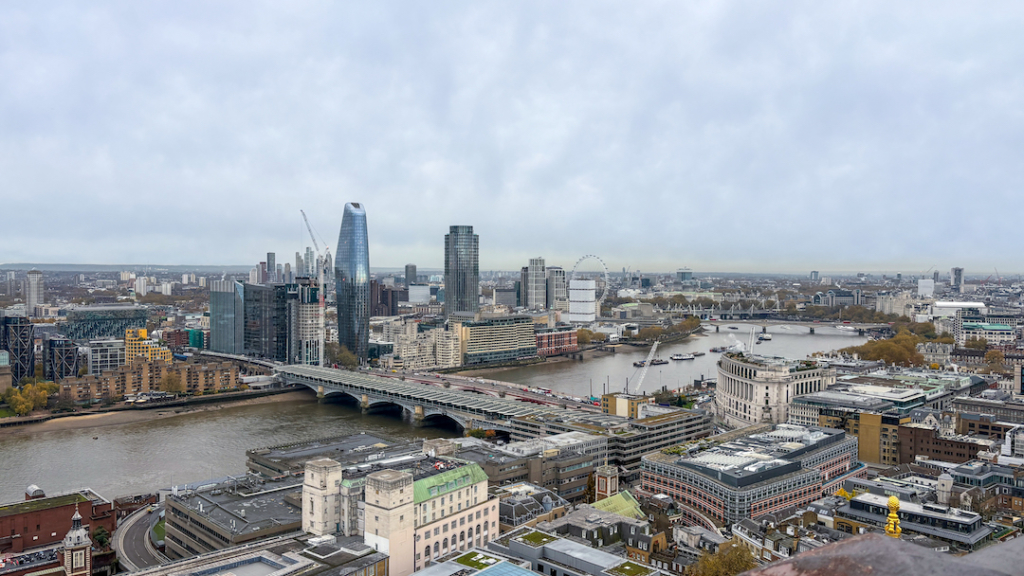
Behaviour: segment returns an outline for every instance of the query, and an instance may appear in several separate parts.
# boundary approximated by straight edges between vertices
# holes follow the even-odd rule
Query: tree
[[[606,334],[599,332],[593,332],[591,338],[592,341],[596,343],[601,342],[605,342],[607,338]]]
[[[591,343],[592,339],[593,332],[584,328],[580,328],[582,329],[577,330],[577,338],[578,344],[582,345]]]
[[[730,544],[723,544],[715,554],[704,552],[689,574],[693,576],[734,576],[755,567],[756,563],[748,548],[734,541]]]
[[[181,394],[184,390],[181,380],[180,374],[177,372],[168,371],[161,380],[160,385],[160,391],[176,394]]]
[[[984,338],[976,338],[972,337],[966,341],[965,346],[966,348],[978,350],[986,350],[988,346],[988,341]]]
[[[69,388],[62,388],[59,393],[56,405],[56,409],[59,411],[73,411],[75,407],[75,402],[73,397]]]
[[[587,484],[585,490],[583,499],[585,503],[593,503],[596,498],[596,485],[595,474],[591,473],[588,477]]]
[[[359,366],[358,358],[344,346],[335,342],[327,342],[325,348],[325,361],[330,364],[336,364],[348,369],[353,369]]]
[[[466,436],[481,439],[486,438],[486,431],[480,428],[474,428],[466,430]]]
[[[999,372],[1003,371],[1004,369],[1005,356],[1003,352],[999,350],[990,350],[985,355],[985,361],[989,366],[992,371]]]
[[[92,537],[93,541],[97,543],[101,548],[106,549],[110,542],[110,533],[102,526],[100,526],[93,532]]]

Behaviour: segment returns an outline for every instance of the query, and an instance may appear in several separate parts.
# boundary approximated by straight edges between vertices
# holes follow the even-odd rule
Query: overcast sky
[[[42,2],[0,2],[0,262],[250,264],[274,250],[284,262],[309,243],[299,212],[302,207],[334,251],[345,201],[366,204],[372,266],[443,266],[443,236],[450,224],[472,224],[480,236],[481,269],[518,269],[532,255],[569,268],[583,253],[599,254],[612,269],[671,270],[680,266],[719,271],[890,270],[910,273],[962,264],[969,273],[1024,271],[1019,239],[1024,200],[1024,7],[1019,3],[857,2],[252,2]]]

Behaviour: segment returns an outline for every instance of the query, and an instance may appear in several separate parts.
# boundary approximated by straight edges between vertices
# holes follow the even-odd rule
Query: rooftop
[[[0,505],[0,517],[4,517],[27,513],[30,513],[89,501],[91,500],[81,493],[75,493],[63,495],[29,500]]]
[[[256,532],[270,527],[296,523],[301,525],[301,509],[285,500],[293,493],[302,491],[302,476],[288,477],[276,482],[266,482],[250,477],[205,486],[195,490],[188,490],[172,494],[168,498],[220,527],[231,534],[243,534]]]

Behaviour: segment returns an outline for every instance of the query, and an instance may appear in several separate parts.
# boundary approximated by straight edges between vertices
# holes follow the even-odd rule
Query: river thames
[[[83,429],[43,431],[0,436],[0,502],[22,500],[28,484],[37,484],[49,494],[89,487],[108,498],[148,492],[178,484],[245,472],[245,451],[250,448],[295,442],[320,437],[366,432],[395,440],[458,436],[457,429],[416,428],[409,422],[390,415],[364,415],[352,404],[319,404],[311,391],[304,398],[190,413],[168,418]],[[489,373],[486,377],[580,395],[599,395],[607,382],[615,392],[624,389],[628,378],[631,392],[639,372],[631,363],[647,356],[648,349],[623,346],[618,353],[581,361],[554,362]],[[702,376],[716,377],[715,365],[718,355],[709,352],[709,348],[749,342],[749,326],[730,331],[725,325],[720,330],[659,349],[659,356],[666,359],[672,354],[701,351],[707,354],[690,361],[675,361],[649,369],[642,390],[650,392],[664,386],[676,389]],[[770,326],[773,339],[753,347],[758,354],[802,358],[816,351],[829,351],[865,342],[856,333],[821,325],[812,336],[807,327]]]

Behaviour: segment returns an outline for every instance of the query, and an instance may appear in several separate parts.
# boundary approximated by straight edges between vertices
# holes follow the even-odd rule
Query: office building
[[[302,489],[302,478],[287,477],[271,487],[250,477],[215,484],[181,490],[175,489],[164,499],[166,510],[165,536],[166,554],[172,559],[186,558],[293,532],[301,528],[302,510],[291,500],[291,494]]]
[[[912,458],[908,461],[901,460],[900,431],[902,425],[910,425],[910,415],[901,415],[895,412],[877,413],[839,407],[829,407],[821,410],[818,425],[824,427],[844,430],[848,436],[858,438],[858,459],[863,462],[888,466],[895,466],[901,463],[913,462]]]
[[[5,275],[6,279],[6,295],[12,298],[15,296],[17,288],[16,287],[16,273],[13,271],[7,271]]]
[[[519,305],[517,291],[515,287],[510,288],[494,288],[494,305],[503,305],[513,309]]]
[[[16,384],[23,378],[35,376],[35,361],[34,326],[28,318],[21,316],[4,316],[0,310],[0,350],[8,351],[11,374],[14,383]]]
[[[413,284],[418,282],[417,273],[417,268],[415,264],[407,264],[405,267],[405,284],[407,287]]]
[[[531,309],[540,309],[545,308],[547,301],[547,294],[546,290],[547,284],[545,262],[543,258],[538,257],[529,259],[529,264],[526,268],[526,276],[523,280],[525,288],[525,299],[524,306]]]
[[[811,271],[810,276],[810,281],[816,284],[819,280],[819,271]]]
[[[65,378],[78,376],[79,370],[79,359],[78,346],[72,341],[64,337],[54,336],[45,339],[43,348],[44,358],[44,376],[47,380],[58,382]]]
[[[371,316],[399,316],[399,303],[409,301],[409,294],[408,290],[391,287],[372,279],[370,283],[370,312]]]
[[[731,427],[742,427],[757,423],[784,423],[788,421],[789,405],[795,397],[824,390],[836,382],[836,370],[811,360],[794,361],[782,358],[751,355],[740,353],[726,353],[721,356],[718,368],[718,382],[715,401],[716,416]]]
[[[579,351],[577,330],[565,325],[559,325],[551,328],[541,328],[539,327],[535,329],[535,337],[537,349],[537,355],[545,357],[575,352]]]
[[[479,308],[479,235],[473,234],[473,226],[456,225],[450,227],[449,234],[445,234],[445,293],[444,297],[446,317],[458,313],[476,313]]]
[[[568,311],[568,296],[565,270],[560,267],[548,267],[546,270],[547,279],[546,294],[546,307],[551,310],[557,310]]]
[[[26,278],[24,292],[26,307],[26,314],[30,316],[34,315],[35,307],[44,304],[44,286],[43,275],[41,271],[33,269],[27,273]]]
[[[411,471],[383,470],[369,474],[366,479],[364,543],[390,556],[390,576],[406,576],[449,553],[485,545],[498,535],[498,519],[497,500],[488,494],[487,477],[479,465],[439,458],[420,462]]]
[[[306,267],[305,261],[301,253],[297,251],[295,254],[295,264],[294,271],[296,276],[304,276],[308,275],[307,265]]]
[[[978,458],[979,452],[999,452],[1000,444],[994,439],[957,434],[944,434],[930,425],[906,422],[898,427],[898,438],[893,447],[898,449],[898,463],[913,463],[919,456],[931,459],[954,463],[964,463]]]
[[[569,281],[568,297],[569,299],[567,321],[574,324],[589,324],[595,321],[598,312],[596,298],[596,284],[595,280],[573,279]]]
[[[918,286],[917,295],[921,298],[931,298],[934,296],[935,288],[935,282],[931,279],[918,279]]]
[[[857,439],[849,437],[841,430],[780,424],[763,428],[761,433],[736,432],[715,437],[676,454],[656,452],[645,455],[642,460],[642,488],[654,494],[662,493],[720,522],[731,524],[746,518],[755,518],[794,506],[806,505],[837,490],[847,477],[864,477],[867,469],[857,461]]]
[[[498,540],[492,540],[488,548],[498,553],[528,562],[533,573],[558,576],[661,576],[661,571],[615,554],[594,548],[574,538],[564,538],[557,535],[526,527],[512,532]]]
[[[268,251],[266,261],[266,275],[264,278],[264,282],[280,282],[280,279],[276,275],[276,254]]]
[[[994,530],[985,524],[980,514],[939,504],[908,502],[901,500],[899,509],[900,527],[904,533],[917,533],[952,544],[957,549],[969,551],[979,547],[991,539]],[[855,495],[847,504],[840,507],[836,512],[837,517],[861,522],[869,526],[884,527],[887,523],[889,512],[889,496],[870,493]]]
[[[121,366],[125,365],[126,360],[125,355],[125,343],[123,339],[97,340],[89,342],[88,353],[88,374],[95,376],[99,376],[104,372],[114,370]]]
[[[451,321],[450,330],[458,332],[463,360],[463,365],[504,362],[537,357],[537,350],[533,318],[525,315],[511,316],[470,321]]]
[[[345,207],[339,237],[335,263],[335,276],[338,329],[338,342],[349,350],[363,363],[367,362],[368,354],[370,307],[370,273],[366,213],[364,207],[358,203],[347,203]]]
[[[963,281],[964,277],[963,275],[964,269],[960,267],[952,267],[950,274],[950,291],[956,294],[963,293]]]
[[[244,353],[244,334],[245,320],[244,297],[244,284],[232,280],[212,281],[210,289],[210,342],[209,349],[215,352],[240,355]]]
[[[676,274],[676,280],[681,283],[687,283],[692,282],[693,278],[692,274],[692,270],[688,268],[678,268]]]
[[[430,286],[426,284],[409,284],[407,287],[407,299],[410,304],[429,304],[431,299]]]
[[[8,352],[4,350],[0,350],[0,395],[14,384],[10,364],[10,356]]]

